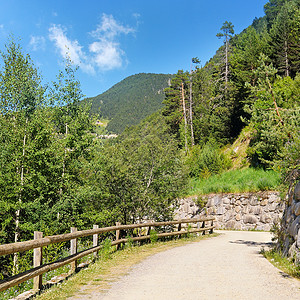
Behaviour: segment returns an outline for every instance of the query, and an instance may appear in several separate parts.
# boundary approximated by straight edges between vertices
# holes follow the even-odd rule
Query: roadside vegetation
[[[291,260],[286,257],[285,257],[279,252],[274,249],[270,250],[267,251],[263,250],[262,249],[262,254],[277,268],[281,270],[287,274],[300,280],[300,266],[295,265]]]
[[[270,170],[259,169],[251,168],[246,168],[242,169],[230,170],[220,174],[213,175],[207,178],[200,178],[202,179],[194,178],[190,179],[188,195],[194,195],[216,193],[232,193],[253,192],[271,190],[278,190],[280,185],[281,181],[280,173]]]

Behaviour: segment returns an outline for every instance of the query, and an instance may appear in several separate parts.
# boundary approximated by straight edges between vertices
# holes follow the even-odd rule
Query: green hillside
[[[100,113],[101,118],[106,118],[110,120],[107,127],[108,132],[120,133],[128,126],[134,125],[138,124],[141,120],[155,112],[161,108],[164,97],[164,90],[168,85],[169,80],[174,76],[167,74],[141,73],[130,76],[121,81],[105,92],[95,97],[89,98],[84,101],[90,101],[92,105],[91,109],[92,113]]]

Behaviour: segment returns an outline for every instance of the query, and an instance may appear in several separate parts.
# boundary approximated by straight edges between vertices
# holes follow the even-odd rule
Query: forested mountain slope
[[[169,80],[173,77],[169,74],[140,73],[135,75],[130,76],[121,81],[105,92],[95,97],[89,98],[85,100],[91,102],[91,109],[92,113],[100,113],[101,118],[106,118],[110,120],[106,130],[116,133],[120,133],[126,128],[124,127],[138,124],[141,120],[155,112],[161,108],[164,97],[164,90],[168,85]]]

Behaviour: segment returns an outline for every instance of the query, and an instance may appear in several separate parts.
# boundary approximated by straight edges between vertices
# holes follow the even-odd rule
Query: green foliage
[[[165,132],[165,126],[161,117],[157,114],[146,120],[139,126],[126,130],[117,140],[107,143],[103,149],[101,155],[100,165],[93,166],[103,171],[92,175],[91,182],[98,182],[98,195],[92,205],[106,208],[112,218],[122,222],[122,224],[131,223],[146,216],[152,218],[159,220],[171,218],[172,213],[170,206],[183,188],[185,183],[185,175],[182,165],[176,142]]]
[[[278,160],[281,152],[285,145],[292,137],[294,132],[296,132],[300,125],[299,120],[299,100],[298,96],[300,91],[299,75],[293,81],[290,77],[284,78],[275,78],[276,70],[270,65],[266,65],[266,57],[262,56],[260,67],[255,71],[258,77],[258,85],[251,88],[257,98],[252,107],[252,123],[256,131],[253,136],[248,151],[248,155],[251,159],[252,165],[261,165],[267,167],[271,165],[273,161]]]
[[[157,232],[154,230],[150,230],[150,240],[152,244],[157,242],[158,238]]]
[[[193,147],[191,151],[190,157],[188,159],[188,163],[190,171],[190,175],[193,177],[202,178],[207,178],[214,174],[218,174],[230,168],[231,164],[230,159],[220,152],[219,148],[212,144],[207,144],[202,147],[197,146]]]
[[[295,265],[292,260],[288,259],[287,257],[283,257],[282,253],[273,248],[273,249],[266,251],[263,248],[262,253],[275,267],[280,269],[285,273],[289,275],[299,279],[300,277],[300,266]]]
[[[213,193],[232,192],[252,192],[264,190],[275,190],[279,188],[280,182],[280,173],[270,170],[266,171],[262,169],[248,168],[244,169],[231,170],[221,174],[213,175],[211,177],[202,179],[194,178],[190,180],[188,195],[200,195]]]

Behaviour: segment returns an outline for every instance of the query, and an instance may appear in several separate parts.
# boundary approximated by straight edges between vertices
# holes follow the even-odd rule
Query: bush
[[[190,157],[188,159],[188,163],[190,170],[190,175],[193,177],[207,178],[214,174],[218,174],[230,168],[231,162],[229,158],[222,153],[220,153],[220,149],[216,146],[211,144],[207,144],[202,147],[196,145],[192,150]]]

